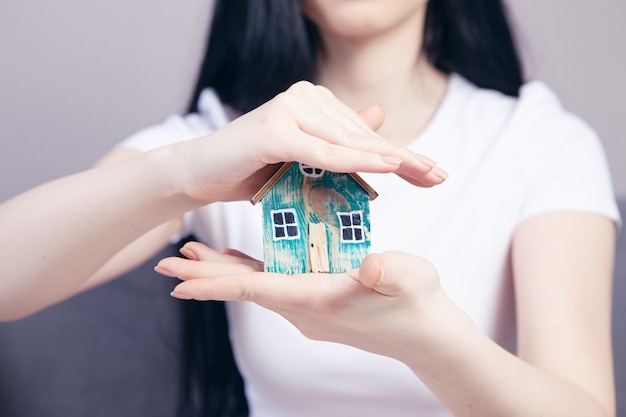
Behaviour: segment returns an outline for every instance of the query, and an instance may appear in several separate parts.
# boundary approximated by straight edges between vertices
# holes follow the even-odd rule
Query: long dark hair
[[[311,80],[320,40],[314,24],[303,16],[297,0],[217,0],[206,50],[189,108],[193,112],[201,91],[208,86],[214,88],[222,101],[242,113],[257,107],[299,80]],[[430,0],[427,7],[423,48],[431,63],[445,73],[458,73],[479,87],[494,89],[515,97],[523,81],[521,64],[502,0]],[[223,303],[187,303],[184,313],[184,358],[182,378],[181,416],[243,416],[247,411],[243,390],[244,383],[235,366],[228,337],[228,329]]]
[[[203,89],[210,86],[215,89],[223,102],[243,113],[257,107],[299,80],[311,80],[320,40],[314,24],[302,14],[298,0],[217,0],[214,11],[214,18],[199,75],[188,110],[195,111],[198,97]],[[427,7],[423,49],[432,64],[445,73],[456,72],[479,87],[498,90],[508,95],[516,96],[523,80],[521,63],[502,0],[430,0]]]

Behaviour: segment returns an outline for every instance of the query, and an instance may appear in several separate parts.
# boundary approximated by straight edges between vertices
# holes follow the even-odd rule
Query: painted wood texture
[[[328,256],[328,244],[326,227],[324,223],[309,223],[308,225],[309,247],[310,267],[311,272],[326,273],[330,272],[330,262]]]
[[[357,268],[369,251],[370,243],[369,203],[370,194],[349,174],[325,172],[318,178],[305,177],[301,172],[298,163],[294,163],[266,190],[261,198],[263,209],[264,235],[264,259],[266,271],[292,274],[326,269],[332,273],[344,272],[353,268]],[[294,219],[299,231],[299,238],[274,239],[275,227],[281,228],[280,233],[286,233],[285,225],[275,225],[273,221],[285,221],[277,212],[290,208],[295,214]],[[359,221],[352,227],[342,227],[338,213],[358,213],[353,217]],[[358,229],[352,236],[362,234],[360,241],[342,241],[342,232],[349,236],[354,230]],[[320,247],[324,239],[319,233],[325,233],[326,249]],[[312,242],[309,233],[311,223],[314,237]],[[318,246],[311,252],[311,243]],[[328,261],[328,269],[324,266]]]

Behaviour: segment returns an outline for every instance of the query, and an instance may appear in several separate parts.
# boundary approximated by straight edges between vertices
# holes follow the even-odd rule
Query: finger
[[[285,108],[294,115],[298,128],[310,135],[320,137],[333,143],[342,144],[353,142],[357,139],[373,138],[379,141],[385,142],[384,138],[377,134],[368,121],[374,124],[377,129],[384,119],[384,113],[381,106],[371,106],[363,111],[367,121],[363,117],[336,98],[332,92],[323,86],[315,86],[309,83],[297,83],[288,89],[286,93],[278,96],[273,100],[278,108]]]
[[[187,258],[193,260],[209,260],[216,259],[220,256],[219,252],[199,242],[193,241],[185,243],[178,251]]]
[[[256,145],[248,149],[262,165],[292,161],[296,161],[336,172],[363,172],[386,173],[399,171],[416,185],[431,186],[440,183],[443,178],[427,175],[435,165],[433,161],[406,148],[393,145],[375,133],[360,116],[352,110],[340,111],[329,111],[329,109],[347,107],[335,99],[331,100],[334,104],[325,107],[318,103],[313,106],[298,96],[283,93],[261,106],[276,107],[269,113],[274,114],[290,113],[296,115],[289,123],[284,120],[264,123],[268,128],[266,133],[276,141],[272,147],[257,149]],[[363,110],[369,122],[375,126],[382,118],[380,106],[373,106]],[[297,83],[299,89],[307,92],[309,98],[316,95],[310,93],[311,86],[305,83]],[[243,116],[233,123],[241,123],[258,113],[253,112]],[[357,119],[356,125],[350,121],[353,117]],[[330,97],[333,93],[326,92]]]
[[[254,268],[259,271],[261,271],[265,268],[263,262],[251,257],[244,253],[237,250],[230,248],[228,248],[221,251],[224,255],[228,255],[231,259],[236,258],[240,262],[244,263]]]
[[[317,86],[326,95],[331,98],[330,102],[336,111],[331,113],[322,111],[320,113],[335,120],[339,125],[335,134],[328,132],[331,138],[336,138],[332,143],[349,146],[355,146],[354,141],[359,141],[358,145],[369,151],[381,152],[380,146],[392,145],[379,135],[372,136],[372,131],[378,130],[382,125],[385,119],[384,108],[380,105],[369,105],[356,113],[360,118],[359,122],[365,122],[367,126],[364,131],[358,130],[362,123],[356,128],[346,120],[354,121],[354,112],[347,106],[337,99],[330,91],[323,87]],[[398,171],[401,177],[414,185],[425,187],[429,187],[439,184],[449,177],[447,172],[437,166],[433,160],[420,154],[416,154],[403,147],[396,147],[392,154],[403,158],[403,162]],[[315,128],[323,127],[323,123],[314,123]],[[338,115],[347,116],[341,119]],[[370,139],[369,144],[363,141]],[[333,128],[332,123],[328,128]]]
[[[422,187],[431,187],[440,184],[448,178],[449,174],[439,167],[434,165],[425,169],[423,162],[419,162],[413,166],[409,163],[403,163],[396,173],[400,177],[411,184]]]
[[[413,185],[424,187],[430,187],[440,184],[448,178],[448,174],[442,169],[436,166],[434,162],[428,158],[414,153],[407,149],[385,145],[383,141],[379,141],[382,145],[366,146],[365,140],[359,144],[362,150],[349,146],[344,146],[327,142],[316,137],[299,132],[301,140],[310,141],[308,145],[292,147],[284,152],[283,160],[296,161],[335,172],[349,172],[396,173]]]
[[[216,276],[209,279],[189,279],[177,285],[172,292],[172,296],[183,299],[231,301],[251,301],[268,308],[278,308],[290,310],[298,309],[307,304],[310,298],[314,297],[315,292],[319,293],[321,281],[317,281],[311,276],[291,276],[276,274],[248,271],[232,275]]]
[[[365,121],[370,128],[376,131],[381,127],[384,122],[385,118],[385,113],[383,107],[380,105],[372,105],[362,109],[357,112],[360,117]]]
[[[366,257],[358,270],[350,271],[349,275],[365,286],[385,295],[396,296],[417,291],[421,288],[438,283],[438,273],[431,263],[422,258],[401,252],[387,252],[382,254],[371,254]]]
[[[235,264],[244,264],[249,266],[255,270],[263,271],[263,263],[241,252],[231,249],[225,249],[221,251],[217,251],[199,242],[192,241],[185,244],[180,250],[181,253],[189,259],[199,261],[215,262]]]
[[[331,143],[364,149],[386,149],[384,148],[393,149],[393,146],[373,130],[369,126],[359,115],[351,111],[352,115],[347,115],[335,109],[330,106],[330,110],[328,107],[317,111],[304,111],[298,115],[296,122],[298,128],[304,132],[316,137],[323,139]]]
[[[360,268],[348,272],[348,275],[359,282],[366,287],[379,291],[378,287],[382,280],[384,275],[383,262],[379,254],[369,254],[362,262]]]
[[[282,151],[284,161],[296,161],[335,172],[365,172],[384,173],[397,172],[404,159],[391,149],[377,149],[373,146],[368,148],[365,143],[369,138],[363,138],[359,147],[343,144],[337,144],[303,132],[299,132],[298,136],[287,148]],[[301,141],[296,144],[295,140]]]
[[[251,272],[256,272],[255,268],[244,263],[196,261],[175,257],[170,257],[160,260],[154,270],[163,275],[172,277],[176,277],[182,280],[187,280],[208,279],[219,276],[225,276],[234,275]]]
[[[240,252],[233,249],[227,249],[220,251],[211,248],[199,242],[192,241],[185,244],[180,250],[181,254],[182,254],[189,259],[199,261],[218,262],[236,264],[244,264],[249,266],[256,270],[263,270],[263,263]]]
[[[257,296],[256,286],[253,284],[256,279],[264,279],[266,287],[269,283],[266,277],[256,277],[254,272],[246,272],[234,275],[222,276],[217,276],[210,279],[197,280],[191,279],[178,284],[173,290],[171,295],[177,298],[186,299],[192,299],[200,301],[214,300],[219,301],[247,301],[256,302],[264,297]]]
[[[448,177],[447,173],[437,166],[435,162],[428,157],[415,153],[404,147],[396,146],[377,136],[351,129],[320,113],[314,113],[302,117],[299,121],[297,134],[285,135],[293,139],[278,148],[286,153],[289,159],[337,172],[396,172],[414,185],[428,187],[440,184]],[[376,118],[382,118],[379,106],[371,106],[366,112],[371,119],[370,123],[377,123]],[[359,164],[350,169],[347,164]],[[338,168],[330,167],[330,163],[337,164]],[[303,159],[308,158],[311,162],[307,162]],[[372,169],[372,164],[379,165]]]
[[[318,85],[305,85],[301,92],[305,94],[315,102],[318,106],[317,111],[321,114],[333,119],[339,123],[356,132],[367,135],[373,135],[380,139],[384,139],[374,132],[379,126],[375,129],[368,123],[356,112],[340,100],[326,87]]]
[[[231,248],[226,248],[221,251],[222,254],[230,256],[244,259],[257,261],[256,259],[238,250]]]
[[[295,115],[294,125],[282,123],[267,125],[273,127],[269,134],[280,141],[267,156],[261,156],[261,162],[267,164],[290,161],[296,161],[336,172],[373,172],[380,173],[397,172],[414,185],[429,187],[440,183],[448,176],[442,169],[433,170],[435,163],[422,155],[418,155],[403,147],[393,145],[376,133],[373,128],[378,128],[384,119],[384,112],[381,106],[374,105],[364,108],[359,115],[336,98],[332,92],[324,87],[314,85],[308,82],[298,82],[263,106],[274,106],[278,114],[289,113]],[[338,150],[334,145],[347,148]]]

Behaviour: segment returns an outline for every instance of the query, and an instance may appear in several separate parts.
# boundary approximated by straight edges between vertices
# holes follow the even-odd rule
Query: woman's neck
[[[416,36],[415,25],[408,24],[390,31],[365,38],[349,39],[323,35],[324,48],[318,61],[316,82],[327,87],[341,100],[356,110],[372,104],[382,104],[386,112],[386,120],[379,133],[395,143],[405,144],[411,141],[424,129],[435,113],[445,93],[448,78],[430,64],[421,48],[422,40],[420,36]]]

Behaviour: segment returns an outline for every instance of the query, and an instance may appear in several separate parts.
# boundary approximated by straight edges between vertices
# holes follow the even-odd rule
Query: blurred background
[[[170,114],[183,112],[186,107],[202,51],[213,0],[57,0],[53,2],[38,0],[1,0],[0,8],[0,202],[39,183],[89,167],[112,146],[140,128],[159,122]],[[581,116],[595,128],[604,142],[618,195],[626,196],[626,79],[626,30],[623,23],[626,16],[626,2],[622,0],[509,0],[510,11],[516,28],[529,79],[542,79],[558,93],[567,109]]]
[[[141,128],[158,123],[171,114],[184,112],[199,66],[213,0],[0,0],[0,202],[40,183],[87,168],[115,144]],[[179,348],[180,306],[168,295],[174,281],[155,274],[151,268],[159,257],[175,254],[168,247],[141,270],[21,321],[0,324],[0,416],[22,417],[44,415],[52,417],[174,415],[178,402]],[[507,0],[523,55],[528,79],[541,79],[557,92],[566,108],[584,118],[599,133],[606,150],[622,210],[626,202],[626,24],[626,0]],[[616,267],[613,329],[618,391],[618,415],[626,417],[626,236],[622,230]],[[10,244],[10,237],[3,237],[3,244]]]

